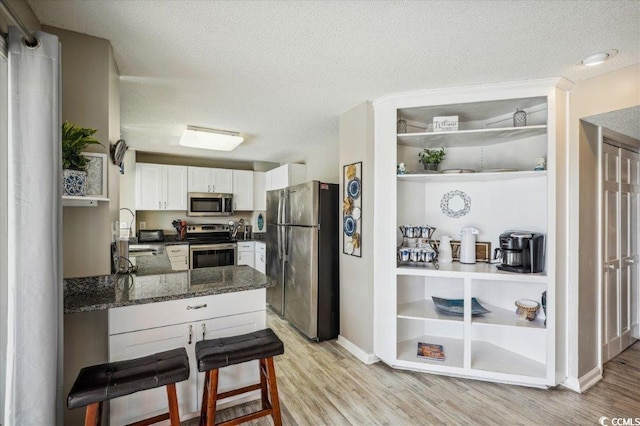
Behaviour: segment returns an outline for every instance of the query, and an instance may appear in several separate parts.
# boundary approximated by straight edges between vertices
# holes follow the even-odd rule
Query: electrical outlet
[[[146,229],[146,222],[142,221],[139,224],[139,228],[142,229]]]

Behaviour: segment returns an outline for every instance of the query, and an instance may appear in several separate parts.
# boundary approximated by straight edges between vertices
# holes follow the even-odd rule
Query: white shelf
[[[411,302],[398,305],[398,318],[425,320],[438,320],[459,322],[463,322],[463,316],[448,315],[440,313],[436,308],[432,300],[421,300],[419,301]]]
[[[463,340],[438,336],[425,335],[420,337],[399,342],[397,346],[397,359],[401,361],[423,364],[427,364],[431,367],[446,367],[463,368],[463,357],[464,349]],[[442,345],[446,360],[442,361],[431,360],[417,357],[417,348],[418,342],[437,344]]]
[[[68,207],[96,207],[98,204],[98,202],[108,202],[111,200],[108,198],[101,197],[79,196],[62,196],[62,205]]]
[[[476,182],[533,178],[547,177],[547,171],[513,171],[511,172],[494,172],[462,173],[440,173],[418,174],[409,174],[397,175],[398,182],[416,182],[420,183],[429,182]]]
[[[481,305],[492,312],[482,315],[473,316],[472,321],[474,325],[485,326],[499,326],[520,327],[534,329],[546,330],[546,326],[544,324],[544,318],[538,315],[534,321],[520,320],[515,311],[515,305],[513,310],[505,309],[482,302]]]
[[[473,369],[510,374],[525,377],[529,377],[546,378],[546,365],[539,362],[490,343],[482,341],[473,341],[471,348],[471,368]]]
[[[547,125],[533,125],[535,126],[512,127],[500,128],[466,130],[439,132],[406,133],[397,135],[398,145],[419,148],[431,148],[442,147],[446,148],[457,147],[485,146],[502,143],[510,142],[515,140],[537,136],[546,134],[547,129]]]
[[[530,282],[539,283],[547,283],[548,279],[545,273],[525,274],[502,271],[498,270],[495,264],[484,263],[468,264],[463,264],[459,262],[455,262],[448,264],[439,264],[439,268],[437,271],[433,264],[429,264],[424,267],[417,267],[401,266],[396,268],[396,275],[417,276],[424,276],[450,278],[468,278],[485,280],[502,281]]]

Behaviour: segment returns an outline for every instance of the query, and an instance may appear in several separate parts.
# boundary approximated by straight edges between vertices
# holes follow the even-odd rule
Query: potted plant
[[[96,133],[97,129],[83,128],[77,125],[65,121],[62,126],[62,159],[63,173],[64,195],[75,196],[85,196],[87,188],[87,174],[86,170],[88,163],[88,159],[81,153],[87,146],[97,144],[102,145],[99,141],[91,136]]]
[[[430,149],[426,148],[418,154],[419,158],[419,162],[423,164],[425,170],[438,170],[438,166],[442,161],[446,154],[444,148],[436,149]]]

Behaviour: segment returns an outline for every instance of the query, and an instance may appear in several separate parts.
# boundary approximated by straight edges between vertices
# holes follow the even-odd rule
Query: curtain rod
[[[29,47],[35,47],[38,45],[38,41],[33,34],[23,23],[14,11],[10,7],[7,2],[7,0],[0,0],[0,10],[8,20],[16,26],[24,36],[25,42]]]

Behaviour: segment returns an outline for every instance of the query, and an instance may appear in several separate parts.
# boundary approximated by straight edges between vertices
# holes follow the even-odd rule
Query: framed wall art
[[[108,184],[107,175],[107,171],[108,167],[107,162],[107,155],[101,153],[83,152],[82,154],[89,160],[87,168],[87,190],[86,195],[89,196],[107,198],[107,188]]]
[[[353,256],[361,257],[362,249],[362,192],[362,162],[358,162],[343,166],[343,253]]]

